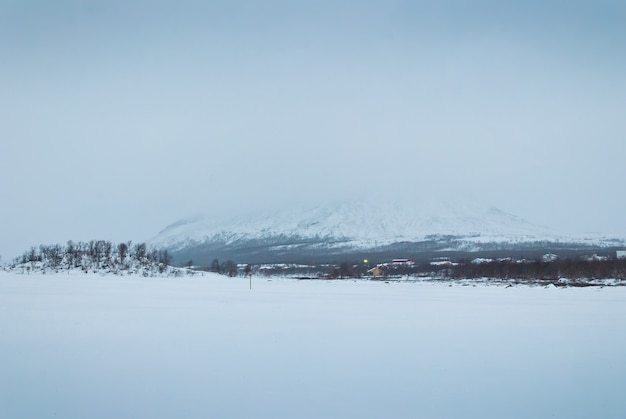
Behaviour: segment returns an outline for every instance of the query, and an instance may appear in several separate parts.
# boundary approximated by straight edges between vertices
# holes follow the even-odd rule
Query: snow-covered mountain
[[[556,238],[556,234],[547,228],[534,225],[521,218],[504,212],[494,207],[487,208],[461,203],[427,201],[419,205],[381,202],[369,202],[361,200],[340,203],[328,206],[283,208],[279,211],[268,213],[259,213],[223,218],[197,217],[181,220],[167,227],[151,240],[151,244],[175,250],[207,242],[218,242],[228,245],[249,240],[269,240],[290,238],[322,240],[329,243],[350,243],[358,247],[369,247],[375,243],[379,245],[402,241],[419,241],[433,235],[454,236],[476,239],[502,241]]]
[[[238,255],[247,255],[251,252],[271,252],[284,255],[290,251],[315,252],[328,251],[338,253],[354,252],[359,250],[378,249],[403,243],[422,243],[421,248],[427,248],[429,244],[436,250],[478,250],[487,246],[540,242],[599,242],[602,238],[575,238],[562,236],[546,227],[535,225],[519,217],[502,211],[494,207],[483,206],[463,201],[441,200],[427,200],[417,203],[397,201],[390,202],[382,200],[356,200],[315,207],[284,207],[278,211],[264,212],[228,217],[196,217],[179,221],[167,227],[148,243],[157,247],[166,248],[175,254],[195,253],[202,252],[216,254],[228,250]]]

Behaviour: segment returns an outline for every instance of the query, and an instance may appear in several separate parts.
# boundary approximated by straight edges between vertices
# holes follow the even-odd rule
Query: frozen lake
[[[470,286],[432,284],[337,281],[310,281],[253,279],[253,290],[248,290],[248,280],[211,276],[180,279],[68,275],[19,275],[0,273],[0,418],[508,418],[625,418],[626,410],[626,288],[566,288]]]

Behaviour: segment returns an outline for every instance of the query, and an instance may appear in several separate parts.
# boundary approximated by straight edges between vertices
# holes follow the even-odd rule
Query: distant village
[[[556,281],[563,278],[576,279],[607,279],[626,280],[626,250],[617,250],[611,255],[600,256],[596,254],[585,255],[575,258],[560,258],[555,254],[547,253],[536,259],[492,258],[479,257],[454,261],[447,257],[436,257],[425,263],[419,263],[409,258],[397,258],[384,262],[372,264],[366,258],[360,263],[348,263],[312,265],[300,264],[271,264],[249,265],[243,264],[237,265],[238,275],[284,276],[305,279],[339,279],[358,278],[380,280],[384,279],[411,278],[458,279],[485,278]]]

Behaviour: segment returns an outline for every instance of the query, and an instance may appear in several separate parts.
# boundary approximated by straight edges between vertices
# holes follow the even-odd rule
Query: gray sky
[[[626,116],[626,3],[619,1],[188,1],[33,1],[0,0],[0,180],[3,199],[0,208],[0,254],[5,262],[33,245],[96,238],[143,241],[176,219],[200,212],[218,212],[334,199],[373,193],[413,195],[417,201],[433,193],[465,193],[534,222],[567,232],[598,231],[625,236]]]

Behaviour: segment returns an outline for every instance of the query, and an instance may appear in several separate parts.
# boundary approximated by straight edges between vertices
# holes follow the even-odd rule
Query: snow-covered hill
[[[384,244],[402,241],[418,241],[432,235],[447,235],[508,241],[521,239],[556,238],[556,234],[547,228],[534,225],[516,216],[504,212],[494,207],[487,208],[461,203],[427,201],[417,205],[359,200],[324,206],[304,208],[284,208],[280,211],[268,213],[254,213],[241,216],[220,218],[198,217],[179,221],[167,227],[151,240],[152,244],[176,250],[192,245],[207,242],[220,242],[228,245],[245,240],[263,240],[280,238],[318,239],[327,242],[350,242],[356,246],[368,247],[375,243]]]
[[[250,249],[272,251],[285,251],[290,248],[307,248],[311,250],[332,249],[354,250],[379,248],[399,243],[437,241],[441,244],[443,239],[450,243],[451,250],[475,250],[488,243],[508,243],[512,245],[533,242],[574,242],[592,244],[600,244],[603,240],[601,236],[585,237],[572,237],[561,235],[548,228],[533,224],[519,217],[495,208],[462,201],[444,200],[426,200],[416,203],[408,203],[404,201],[386,201],[382,198],[377,200],[358,200],[313,207],[284,207],[278,211],[254,213],[229,217],[198,217],[182,220],[168,226],[148,243],[157,247],[166,248],[175,253],[194,248],[219,249]]]

